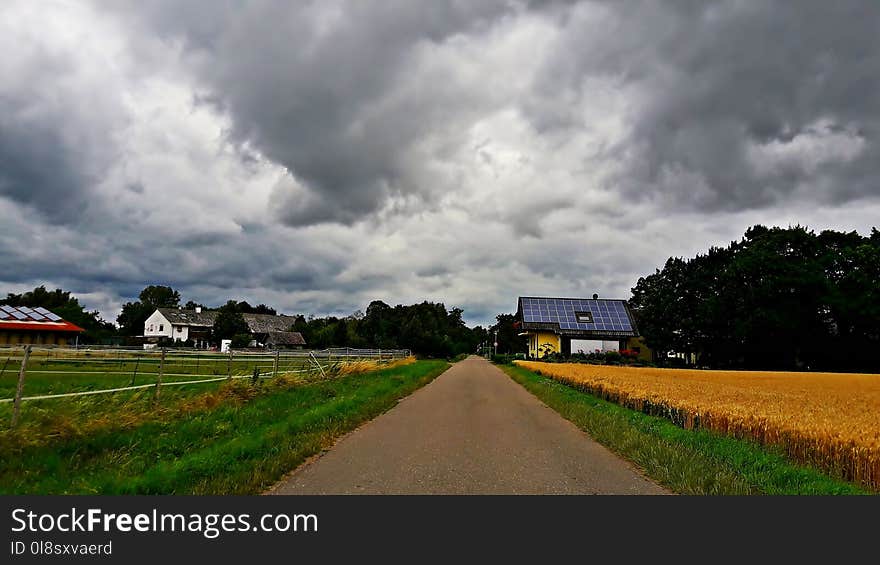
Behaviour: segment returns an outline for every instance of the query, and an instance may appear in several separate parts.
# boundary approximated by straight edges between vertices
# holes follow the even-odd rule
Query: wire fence
[[[408,349],[373,349],[333,348],[321,350],[231,350],[224,352],[193,349],[167,348],[144,349],[119,347],[82,347],[78,348],[19,346],[15,347],[0,347],[0,404],[13,403],[12,424],[17,424],[21,405],[24,401],[56,399],[131,391],[154,387],[157,400],[162,387],[203,384],[225,380],[248,378],[255,380],[286,375],[311,375],[324,377],[337,372],[345,364],[366,361],[382,364],[410,357]]]

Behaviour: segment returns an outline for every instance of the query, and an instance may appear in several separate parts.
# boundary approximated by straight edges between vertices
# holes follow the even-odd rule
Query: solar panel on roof
[[[54,321],[60,321],[63,319],[62,318],[55,314],[51,312],[49,312],[46,316],[49,320]]]
[[[26,320],[27,316],[23,313],[18,311],[14,311],[10,313],[13,317],[19,320]]]
[[[527,323],[537,323],[556,324],[560,329],[567,330],[594,331],[632,331],[633,327],[624,302],[619,300],[561,299],[547,298],[521,298],[522,320]],[[592,318],[592,323],[587,322],[584,313],[589,313]]]

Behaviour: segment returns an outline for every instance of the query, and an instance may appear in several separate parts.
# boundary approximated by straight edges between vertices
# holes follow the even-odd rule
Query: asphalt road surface
[[[545,405],[486,360],[473,356],[458,363],[431,383],[400,402],[396,407],[341,439],[333,448],[300,467],[271,490],[269,494],[663,494],[667,491],[644,477],[630,464],[613,454]]]

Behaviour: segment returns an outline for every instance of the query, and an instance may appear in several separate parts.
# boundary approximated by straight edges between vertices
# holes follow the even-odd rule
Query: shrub
[[[491,356],[491,361],[496,364],[500,364],[504,365],[511,364],[516,357],[515,355],[503,354],[496,354]]]

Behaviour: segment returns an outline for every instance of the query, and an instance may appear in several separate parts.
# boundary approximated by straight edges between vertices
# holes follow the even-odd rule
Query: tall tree
[[[497,353],[508,354],[527,352],[527,346],[526,337],[517,335],[522,331],[516,325],[516,314],[510,314],[504,313],[496,316],[496,324],[490,328],[490,334],[486,337],[491,341],[497,338],[498,346]]]
[[[724,248],[714,248],[691,259],[670,258],[662,269],[638,280],[629,303],[648,345],[661,352],[696,353],[702,365],[717,367],[823,369],[878,368],[878,363],[869,352],[880,348],[880,240],[875,229],[867,239],[854,232],[845,233],[826,231],[818,235],[799,226],[782,229],[757,226],[748,229],[743,238]]]
[[[219,308],[212,329],[212,336],[213,340],[218,342],[224,339],[231,339],[233,347],[245,347],[250,341],[250,329],[235,301],[230,300],[223,306]]]
[[[151,285],[144,288],[139,295],[139,300],[125,303],[117,319],[122,334],[131,336],[142,335],[144,331],[144,322],[159,307],[176,308],[180,302],[180,293],[169,286]]]

